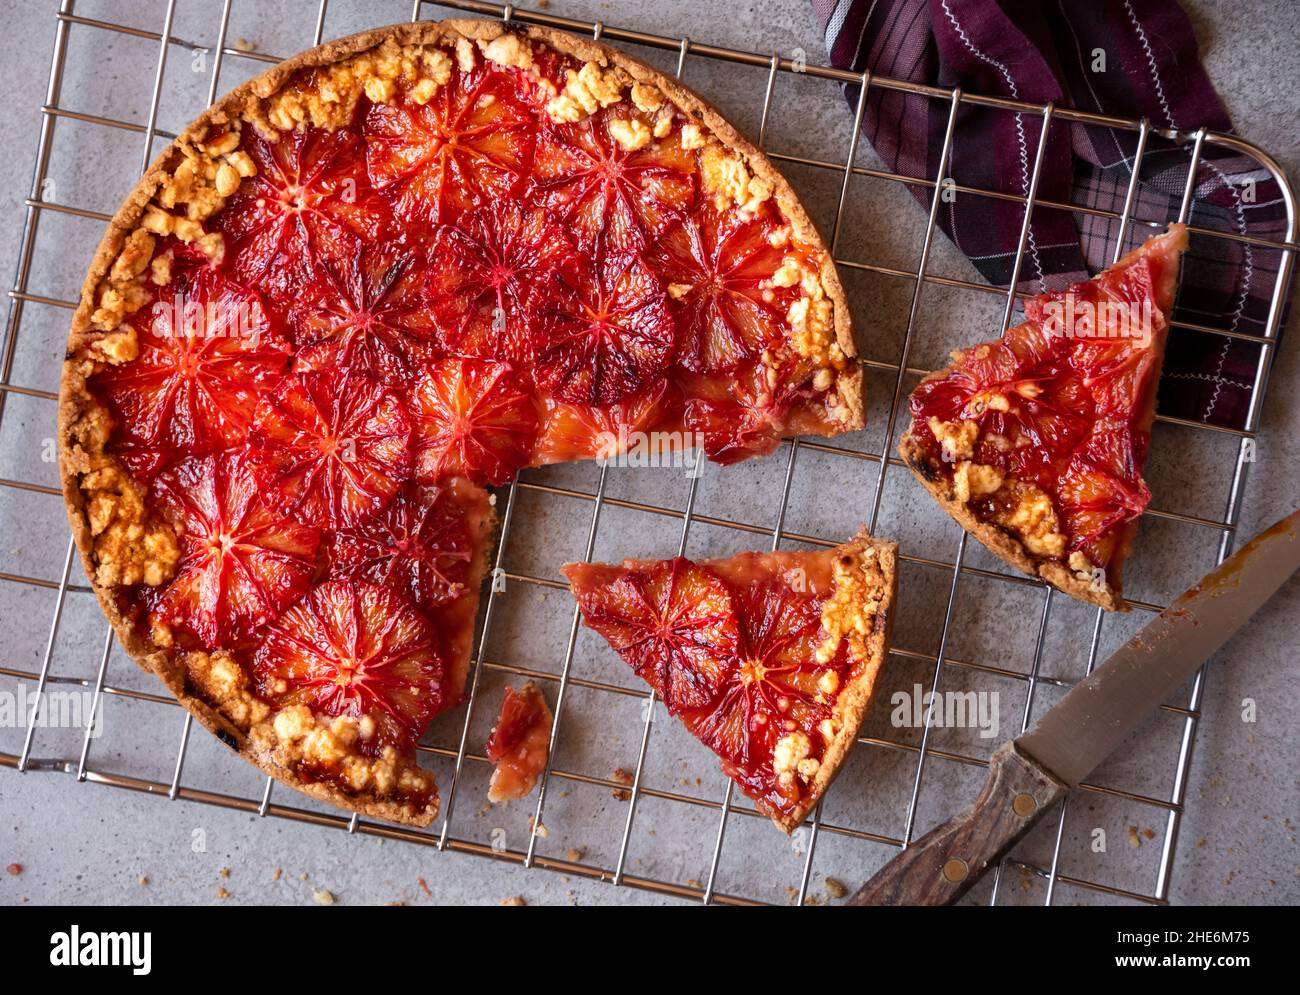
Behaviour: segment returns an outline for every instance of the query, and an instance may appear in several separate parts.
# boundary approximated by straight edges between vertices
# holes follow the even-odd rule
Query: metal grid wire
[[[181,783],[193,721],[187,713],[169,783],[99,769],[91,763],[93,717],[107,695],[175,708],[172,699],[106,682],[114,635],[107,629],[94,680],[54,675],[51,666],[67,593],[89,589],[69,582],[74,550],[69,541],[58,581],[0,572],[0,582],[58,590],[43,658],[37,671],[0,666],[0,675],[34,682],[38,698],[56,683],[93,690],[92,716],[76,759],[33,757],[34,722],[29,725],[19,754],[0,753],[0,767],[70,773],[82,781],[495,858],[701,901],[745,905],[754,899],[717,890],[717,874],[729,827],[739,818],[763,819],[750,805],[736,803],[730,783],[717,801],[653,787],[643,779],[652,723],[653,695],[572,674],[580,618],[575,606],[559,675],[486,659],[485,653],[498,602],[496,589],[486,594],[464,721],[455,748],[420,747],[453,767],[439,825],[423,831],[272,802],[269,777],[259,797],[244,797]],[[1295,208],[1286,176],[1266,154],[1240,139],[1208,132],[1181,133],[1134,121],[907,83],[750,53],[493,4],[454,1],[440,4],[476,15],[540,24],[676,53],[678,77],[693,58],[767,69],[757,144],[764,146],[777,78],[789,72],[826,80],[832,106],[840,84],[858,86],[851,138],[843,161],[830,161],[765,150],[777,162],[838,174],[838,202],[828,244],[839,266],[912,283],[903,347],[896,363],[865,359],[866,371],[893,377],[892,399],[876,452],[861,452],[822,441],[794,440],[787,445],[781,499],[768,526],[695,513],[698,479],[692,479],[683,509],[607,495],[605,466],[593,492],[522,479],[508,486],[495,565],[502,572],[521,494],[590,503],[585,555],[592,557],[603,509],[618,508],[681,520],[680,552],[694,524],[740,531],[778,548],[786,541],[828,548],[836,541],[785,529],[795,463],[802,451],[877,464],[866,523],[875,531],[888,471],[902,462],[889,454],[908,380],[927,371],[908,365],[924,286],[937,285],[1003,296],[1002,328],[1012,322],[1018,293],[927,272],[940,198],[933,194],[915,271],[839,257],[841,226],[854,180],[868,178],[936,190],[946,173],[959,108],[972,104],[1040,118],[1041,130],[1025,195],[953,185],[955,191],[1025,204],[1019,244],[1023,254],[1033,205],[1118,221],[1118,259],[1129,227],[1164,225],[1135,217],[1137,178],[1150,135],[1155,134],[1186,144],[1192,161],[1177,220],[1189,219],[1197,164],[1207,143],[1252,157],[1280,184],[1289,217],[1285,242],[1193,227],[1193,236],[1228,239],[1279,252],[1279,266],[1264,336],[1180,322],[1175,326],[1257,342],[1260,354],[1246,428],[1233,430],[1161,416],[1158,420],[1238,438],[1225,512],[1219,520],[1152,508],[1146,513],[1217,533],[1220,562],[1233,548],[1243,485],[1295,250]],[[532,828],[524,849],[503,849],[453,833],[463,770],[487,759],[470,751],[470,729],[483,673],[492,669],[556,684],[551,759],[538,791],[531,826],[541,826],[556,782],[619,790],[623,783],[561,768],[553,762],[570,689],[648,699],[616,861],[609,865],[537,853],[538,830]],[[11,383],[19,331],[27,303],[70,309],[76,305],[29,289],[39,216],[46,211],[106,222],[108,215],[44,199],[55,126],[62,118],[143,135],[142,171],[151,159],[154,139],[173,137],[156,127],[170,45],[190,45],[172,36],[176,0],[169,0],[160,32],[77,16],[71,0],[62,0],[31,188],[0,366],[0,420],[11,394],[55,401],[56,391]],[[1038,687],[1068,688],[1073,682],[1039,673],[1054,592],[1037,580],[966,564],[967,536],[963,531],[951,561],[904,554],[903,561],[948,573],[947,600],[936,654],[894,646],[892,655],[930,667],[929,687],[937,689],[947,667],[1025,681],[1027,696],[1020,728],[1027,726]],[[79,112],[59,103],[69,36],[72,30],[118,32],[158,43],[150,107],[143,125]],[[1131,180],[1121,212],[1041,200],[1036,195],[1052,120],[1105,126],[1138,132]],[[1162,706],[1181,726],[1172,790],[1163,798],[1090,783],[1080,790],[1144,805],[1165,816],[1156,886],[1148,894],[1064,874],[1059,868],[1068,799],[1057,817],[1051,862],[1006,861],[996,869],[990,901],[997,902],[1004,870],[1010,865],[1046,881],[1045,902],[1050,905],[1060,883],[1113,898],[1158,905],[1168,901],[1172,860],[1184,809],[1191,752],[1200,716],[1203,681],[1198,673],[1185,706]],[[949,657],[948,648],[961,584],[976,578],[1041,590],[1032,667],[1022,673]],[[872,87],[915,94],[948,104],[946,132],[935,178],[911,177],[856,164],[863,112]],[[644,799],[717,812],[705,881],[682,883],[629,873],[629,849],[639,805]],[[818,838],[826,834],[898,848],[912,840],[926,764],[936,758],[978,769],[988,760],[935,746],[928,721],[915,745],[862,736],[860,745],[912,754],[915,767],[900,836],[824,821],[820,804],[810,819],[797,898],[804,903]],[[216,36],[208,100],[215,100],[224,59],[276,62],[278,58],[227,44],[233,0],[224,0]],[[1105,613],[1098,609],[1092,627],[1086,671],[1094,668]],[[0,486],[59,497],[58,488],[0,478]],[[503,573],[511,583],[563,588],[559,581],[519,573]],[[321,42],[328,0],[320,0],[313,39]],[[1140,612],[1159,612],[1161,604],[1131,602]],[[1009,287],[1017,287],[1021,264],[1018,254]],[[414,0],[412,20],[425,14],[421,0]]]

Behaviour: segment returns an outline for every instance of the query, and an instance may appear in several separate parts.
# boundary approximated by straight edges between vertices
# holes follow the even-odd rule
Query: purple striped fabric
[[[1190,21],[1174,0],[811,0],[823,25],[833,66],[916,82],[1148,120],[1154,127],[1232,132],[1230,119],[1202,67]],[[1280,259],[1279,251],[1224,239],[1193,236],[1173,317],[1190,324],[1263,335]],[[1261,350],[1256,343],[1179,327],[1171,335],[1159,396],[1159,410],[1167,415],[1235,427],[1244,426]],[[1049,132],[1038,199],[1118,212],[1123,208],[1137,142],[1137,133],[1056,121]],[[1196,174],[1191,225],[1280,241],[1285,238],[1285,210],[1277,184],[1253,159],[1206,145]],[[1041,129],[1039,115],[963,106],[959,112],[948,174],[958,185],[1022,194],[1027,191]],[[1118,220],[1039,206],[1033,216],[1018,288],[1032,292],[1059,287],[1108,265],[1115,253]],[[919,178],[935,178],[950,106],[947,101],[869,87],[862,129],[888,170]],[[1018,203],[960,194],[938,215],[941,228],[990,283],[1006,286],[1011,277],[1023,214]],[[1190,164],[1190,147],[1151,136],[1140,170],[1135,217],[1162,222],[1177,218]],[[1126,249],[1154,230],[1138,224],[1126,232]],[[857,105],[858,86],[845,86],[850,105]],[[926,207],[930,192],[911,187]]]

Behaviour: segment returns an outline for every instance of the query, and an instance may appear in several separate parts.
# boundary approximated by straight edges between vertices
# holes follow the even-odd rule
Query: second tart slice
[[[821,798],[855,740],[886,654],[896,586],[897,545],[862,534],[835,549],[812,552],[748,552],[724,559],[695,562],[686,559],[626,560],[621,565],[576,563],[563,567],[588,626],[601,634],[695,737],[719,756],[723,772],[787,833],[792,832]]]
[[[1156,393],[1181,256],[1188,243],[1185,226],[1173,225],[1090,280],[1025,301],[1025,322],[1007,330],[1000,339],[955,352],[953,364],[925,378],[909,399],[912,421],[900,443],[900,454],[919,480],[959,524],[1010,565],[1039,576],[1067,594],[1110,610],[1123,610],[1121,570],[1150,493],[1142,477],[1155,409]]]

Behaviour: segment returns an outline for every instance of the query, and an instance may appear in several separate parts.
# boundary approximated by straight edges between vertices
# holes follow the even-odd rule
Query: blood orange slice
[[[818,395],[810,374],[801,373],[798,364],[788,363],[775,372],[761,364],[743,368],[724,381],[699,381],[685,405],[685,425],[703,445],[711,460],[725,465],[774,452],[783,437],[802,434],[827,434],[831,429],[829,419],[816,401]]]
[[[377,238],[387,222],[387,210],[370,189],[365,170],[364,147],[355,132],[303,127],[270,144],[252,128],[245,128],[241,146],[256,166],[256,175],[245,180],[216,218],[217,229],[227,237],[229,264],[243,285],[258,287],[277,306],[287,307],[317,278],[320,265],[355,255],[363,242]]]
[[[155,506],[180,535],[181,558],[173,578],[151,598],[153,622],[177,627],[195,637],[203,648],[210,650],[246,640],[305,593],[314,575],[320,534],[316,527],[300,524],[273,510],[264,502],[245,458],[235,450],[216,455],[192,458],[159,475],[150,491]]]
[[[286,377],[280,388],[260,405],[251,438],[259,478],[278,505],[306,524],[321,523],[333,529],[353,525],[380,511],[400,488],[408,473],[410,424],[399,397],[372,378],[359,372],[338,369]]]
[[[679,389],[662,377],[654,386],[622,402],[604,406],[572,404],[554,400],[546,400],[534,461],[540,465],[592,458],[608,460],[629,450],[644,452],[647,456],[686,446],[681,425],[681,401]]]
[[[904,458],[930,492],[969,530],[1009,564],[1042,577],[1069,594],[1111,610],[1123,610],[1121,572],[1138,520],[1151,497],[1142,475],[1180,255],[1187,245],[1186,229],[1175,224],[1090,281],[1027,301],[1025,322],[1007,331],[1000,341],[981,344],[956,355],[955,364],[924,379],[911,398],[912,423],[899,446]]]
[[[420,247],[367,245],[361,252],[325,267],[314,296],[291,312],[298,351],[294,366],[301,371],[326,370],[336,367],[363,371],[396,388],[409,382],[430,357],[427,342],[435,333],[426,308],[425,251]]]
[[[138,352],[132,361],[106,368],[91,381],[111,410],[120,428],[117,450],[132,469],[144,476],[185,456],[199,455],[244,442],[259,396],[275,386],[288,363],[288,344],[273,331],[258,295],[236,286],[207,266],[192,272],[188,279],[160,288],[153,306],[132,316]]]
[[[451,358],[432,365],[413,390],[410,402],[415,425],[414,443],[414,477],[424,482],[435,482],[449,476],[465,476],[477,483],[502,484],[529,462],[537,432],[537,414],[531,397],[522,389],[509,364]]]
[[[701,205],[687,218],[670,225],[649,251],[649,257],[674,301],[673,312],[679,327],[678,363],[694,372],[727,371],[756,356],[783,338],[782,326],[791,305],[798,299],[798,286],[779,286],[773,281],[788,255],[781,241],[784,225],[768,211],[753,217],[717,210],[710,204]]]
[[[626,561],[621,565],[569,564],[564,568],[587,625],[599,632],[698,739],[719,757],[724,772],[780,827],[790,833],[820,799],[854,740],[884,658],[896,581],[896,545],[862,536],[832,551],[746,554],[697,564],[686,560]]]
[[[668,310],[665,292],[654,274],[634,257],[610,258],[594,272],[581,276],[577,293],[565,299],[550,313],[545,344],[538,357],[536,379],[553,397],[574,404],[609,405],[642,392],[669,367],[674,347],[674,324]]]
[[[514,199],[526,175],[535,129],[533,117],[512,76],[483,63],[469,73],[453,68],[449,81],[423,106],[408,99],[371,105],[366,115],[363,130],[367,170],[374,186],[391,200],[394,213],[409,225],[452,220],[463,210]]]
[[[331,573],[338,578],[371,580],[403,592],[419,606],[444,605],[465,593],[473,556],[473,543],[477,538],[466,521],[465,508],[448,488],[441,486],[422,487],[412,483],[402,490],[381,514],[352,527],[335,531],[330,548]]]
[[[621,567],[572,563],[563,569],[578,594],[587,624],[601,634],[631,666],[636,674],[656,689],[673,715],[713,701],[735,666],[739,638],[737,617],[732,591],[711,569],[680,558]]]
[[[623,255],[639,251],[653,240],[672,219],[679,217],[694,203],[697,179],[696,157],[682,148],[679,133],[630,152],[610,133],[610,122],[623,122],[623,110],[605,109],[580,122],[545,126],[539,135],[532,172],[542,203],[565,222],[580,248],[593,255]]]
[[[575,263],[572,248],[559,223],[540,207],[521,206],[517,201],[499,201],[463,217],[456,228],[442,228],[434,249],[429,284],[432,311],[442,332],[444,347],[457,354],[521,362],[532,360],[540,345],[536,314],[552,305],[563,289],[561,278]]]
[[[549,742],[553,716],[540,689],[530,681],[517,693],[513,687],[506,687],[498,718],[486,745],[486,755],[495,766],[489,785],[488,800],[493,803],[521,799],[530,793],[546,766],[549,755]]]
[[[390,588],[367,582],[326,581],[288,611],[269,629],[251,664],[257,692],[280,708],[305,704],[314,714],[357,719],[362,751],[374,756],[389,745],[404,753],[412,750],[427,724],[441,705],[445,667],[435,632],[418,610]]]

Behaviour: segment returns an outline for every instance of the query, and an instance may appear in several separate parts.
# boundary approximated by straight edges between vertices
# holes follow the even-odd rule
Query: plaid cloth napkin
[[[1147,117],[1154,127],[1231,132],[1231,121],[1200,63],[1192,27],[1176,0],[813,0],[834,66],[907,80],[1133,118]],[[1279,251],[1223,239],[1192,237],[1174,317],[1193,324],[1262,335],[1279,263]],[[1162,414],[1234,427],[1244,427],[1260,350],[1256,343],[1184,329],[1172,330],[1158,401]],[[1038,198],[1121,212],[1137,145],[1137,133],[1056,121],[1050,130]],[[1195,181],[1191,225],[1282,241],[1286,214],[1277,185],[1252,159],[1205,145]],[[960,185],[1024,194],[1027,189],[1041,129],[1039,116],[966,106],[959,113],[948,175]],[[1039,207],[1034,213],[1019,289],[1035,293],[1081,279],[1111,263],[1120,226],[1116,220]],[[904,175],[934,178],[950,107],[943,101],[869,87],[862,128],[887,168]],[[991,283],[1006,286],[1011,276],[1023,216],[1019,203],[960,194],[938,214],[940,227]],[[1176,218],[1190,167],[1190,144],[1177,146],[1152,134],[1141,165],[1135,215],[1162,222]],[[1131,225],[1125,241],[1134,245],[1154,230]],[[845,86],[850,105],[857,105],[859,86]],[[929,191],[916,190],[917,198],[928,206]]]

